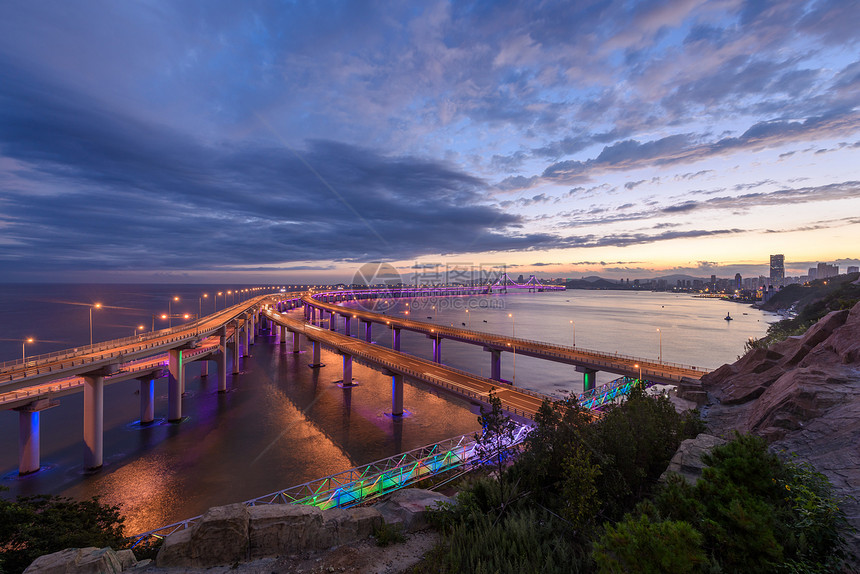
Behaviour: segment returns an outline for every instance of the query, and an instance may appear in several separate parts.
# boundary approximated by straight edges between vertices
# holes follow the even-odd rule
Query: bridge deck
[[[533,357],[614,373],[625,376],[646,378],[655,382],[676,384],[684,377],[698,379],[709,371],[703,368],[577,348],[477,331],[452,327],[386,315],[360,309],[349,308],[316,299],[319,295],[301,297],[306,304],[363,320],[386,325],[390,328],[399,328],[421,333],[429,337],[436,337],[481,345],[489,349],[512,352]]]

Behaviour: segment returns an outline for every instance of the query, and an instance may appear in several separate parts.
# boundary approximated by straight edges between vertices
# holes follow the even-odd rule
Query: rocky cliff
[[[813,464],[844,494],[860,499],[860,303],[849,310],[831,312],[801,335],[749,353],[734,364],[725,365],[702,378],[702,386],[709,400],[702,410],[713,434],[728,435],[734,429],[761,435],[777,450],[792,451]],[[860,502],[851,499],[844,507],[853,526],[860,532]],[[856,548],[860,548],[860,538],[855,531]]]

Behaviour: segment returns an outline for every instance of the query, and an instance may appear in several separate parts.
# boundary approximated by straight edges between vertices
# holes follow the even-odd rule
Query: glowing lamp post
[[[34,342],[34,338],[30,337],[25,339],[22,342],[22,363],[26,363],[25,345],[29,343],[33,343]]]
[[[141,324],[136,327],[134,333],[135,338],[137,337],[139,330],[142,334],[143,330],[144,332],[145,326]]]
[[[659,336],[659,352],[658,359],[661,364],[662,364],[662,331],[658,327],[657,331]]]
[[[204,299],[208,299],[208,293],[203,293],[201,297],[199,299],[199,306],[198,319],[203,316],[202,315],[202,300]]]
[[[512,320],[512,337],[515,337],[515,318],[512,313],[509,313],[509,316]]]
[[[101,309],[102,305],[101,303],[96,303],[90,307],[89,311],[90,327],[90,346],[94,345],[93,344],[93,318],[92,314],[93,308],[97,309]]]
[[[572,327],[572,346],[575,347],[575,322],[572,320],[569,321]]]
[[[215,304],[215,310],[217,313],[217,300],[218,296],[221,296],[223,292],[220,292],[220,291],[216,293],[214,298]],[[226,304],[226,295],[225,297],[225,306]]]
[[[169,302],[168,315],[169,327],[172,327],[172,302],[176,301],[177,302],[180,300],[178,296],[175,296],[168,300],[170,301]]]
[[[468,326],[469,329],[471,329],[471,314],[469,313],[469,309],[466,309],[465,312],[467,316]]]
[[[634,364],[634,368],[635,368],[639,370],[639,376],[638,381],[641,382],[642,380],[642,370],[640,365],[638,364]]]

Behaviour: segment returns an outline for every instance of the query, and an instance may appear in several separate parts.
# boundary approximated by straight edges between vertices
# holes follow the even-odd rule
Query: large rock
[[[88,547],[83,549],[72,548],[39,557],[24,570],[25,574],[114,574],[122,571],[122,565],[115,552],[110,547],[102,548]]]
[[[704,409],[709,428],[717,434],[727,435],[733,430],[758,434],[770,442],[773,450],[794,452],[814,465],[844,494],[855,498],[846,500],[842,506],[855,530],[852,535],[854,547],[860,547],[860,503],[855,497],[860,488],[860,401],[860,303],[849,310],[831,312],[800,336],[793,337],[765,349],[751,352],[732,365],[725,365],[702,378],[703,387],[715,401]]]
[[[449,497],[436,492],[419,489],[406,489],[396,491],[384,502],[374,506],[380,512],[386,523],[400,525],[406,533],[423,529],[429,526],[427,518],[429,510],[433,509],[441,502],[451,503],[456,502]]]
[[[316,507],[303,505],[273,504],[255,506],[249,509],[249,544],[252,558],[257,558],[312,549],[324,548],[331,545],[331,537],[325,527],[322,510]]]
[[[716,446],[727,443],[724,439],[707,434],[702,433],[693,439],[684,440],[672,458],[667,469],[661,476],[659,480],[664,483],[670,473],[676,473],[680,475],[689,483],[694,485],[701,476],[702,470],[705,466],[701,459],[702,455],[708,453]]]
[[[202,568],[244,561],[249,558],[249,509],[243,503],[210,508],[203,516],[198,523],[189,529],[177,532],[168,537],[159,552],[156,561],[159,567],[176,566]]]

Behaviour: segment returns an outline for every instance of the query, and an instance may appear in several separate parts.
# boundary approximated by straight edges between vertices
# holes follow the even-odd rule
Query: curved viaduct
[[[292,352],[298,352],[302,334],[313,344],[312,369],[320,365],[320,350],[323,345],[343,356],[343,385],[352,384],[352,361],[361,362],[392,376],[392,416],[403,414],[403,380],[419,381],[478,403],[485,403],[489,390],[495,388],[505,408],[520,419],[531,419],[546,396],[504,384],[499,377],[501,354],[508,351],[573,365],[585,373],[586,384],[597,369],[634,377],[642,367],[642,376],[658,382],[676,383],[684,376],[698,378],[705,370],[666,363],[661,363],[432,324],[343,307],[334,302],[384,296],[420,297],[433,296],[477,295],[489,292],[488,287],[408,288],[396,290],[335,291],[261,295],[188,324],[153,333],[98,344],[0,364],[0,408],[19,412],[19,473],[27,474],[40,469],[39,437],[40,412],[58,404],[57,398],[77,392],[84,392],[83,432],[85,469],[99,469],[103,461],[103,386],[132,379],[140,380],[141,424],[154,421],[154,381],[160,377],[168,380],[168,422],[181,422],[185,364],[195,361],[216,361],[219,392],[227,391],[227,358],[232,355],[232,374],[239,373],[240,357],[248,355],[256,333],[268,323],[281,328],[281,345],[285,345],[287,332],[293,333]],[[445,339],[480,345],[490,353],[492,377],[486,378],[441,364],[441,341]],[[399,352],[399,333],[403,329],[425,334],[434,344],[433,362]],[[369,343],[374,323],[393,330],[393,350]],[[325,312],[335,319],[342,316],[346,334],[336,332],[337,320],[330,321],[327,329],[316,324]],[[354,318],[362,324],[363,338],[351,337],[351,322]],[[304,320],[285,314],[285,310],[304,308]],[[201,375],[208,376],[208,363],[204,362]]]

